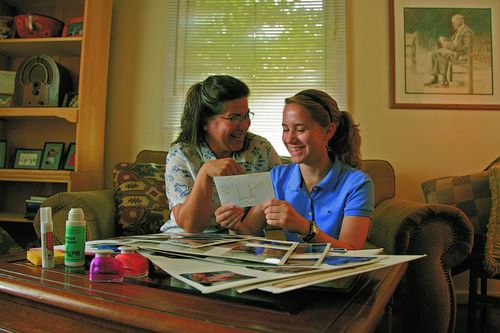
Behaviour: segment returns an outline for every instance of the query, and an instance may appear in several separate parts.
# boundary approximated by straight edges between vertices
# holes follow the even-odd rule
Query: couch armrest
[[[42,207],[52,207],[54,231],[54,245],[64,244],[65,229],[65,225],[68,215],[70,209],[77,207],[83,209],[87,223],[87,240],[103,239],[110,238],[115,236],[115,206],[112,190],[104,190],[100,191],[64,192],[53,195],[43,202]],[[40,236],[40,217],[38,212],[33,223],[38,236]]]
[[[426,257],[410,262],[406,276],[400,288],[403,295],[406,318],[405,326],[412,332],[446,332],[453,331],[455,323],[456,303],[453,282],[451,278],[451,268],[461,262],[471,253],[473,242],[473,228],[471,222],[462,211],[452,206],[444,205],[425,204],[396,199],[391,199],[383,202],[376,207],[368,238],[371,243],[384,248],[387,254],[426,254]]]
[[[428,204],[396,199],[391,199],[383,202],[376,207],[368,238],[372,243],[384,248],[387,254],[425,254],[430,255],[429,251],[439,251],[443,258],[443,264],[448,268],[455,266],[464,260],[471,252],[473,241],[473,227],[468,217],[460,210],[450,205]],[[438,229],[433,233],[429,234],[425,239],[420,239],[427,227],[434,226],[430,223],[438,224],[443,223],[445,228],[444,234],[440,234]],[[415,242],[419,240],[423,241],[423,245]]]

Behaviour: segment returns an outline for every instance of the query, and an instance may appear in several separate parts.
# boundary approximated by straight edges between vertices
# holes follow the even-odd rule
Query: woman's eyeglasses
[[[233,114],[228,117],[220,116],[217,117],[228,120],[232,123],[235,124],[240,124],[247,120],[252,120],[254,115],[254,113],[253,112],[249,112],[244,115],[241,115]]]

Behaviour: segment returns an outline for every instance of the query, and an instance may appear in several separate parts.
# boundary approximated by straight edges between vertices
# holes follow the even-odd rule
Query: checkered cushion
[[[496,164],[492,165],[488,168],[489,182],[492,199],[492,204],[490,217],[485,245],[485,255],[484,262],[486,271],[492,276],[496,276],[500,275],[500,160]]]
[[[426,181],[422,184],[422,188],[426,201],[430,203],[449,204],[461,209],[469,218],[473,224],[475,233],[486,233],[486,227],[489,220],[491,205],[491,196],[488,181],[488,175],[485,170],[484,172],[476,173],[462,176],[446,177]]]
[[[161,164],[149,163],[120,163],[115,166],[114,173],[114,197],[117,208],[117,215],[116,219],[118,228],[119,235],[134,235],[160,232],[160,227],[169,217],[168,201],[165,192],[165,185],[164,180],[165,166]]]

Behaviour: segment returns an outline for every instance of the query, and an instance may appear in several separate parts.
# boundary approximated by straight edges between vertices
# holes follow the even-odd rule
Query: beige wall
[[[163,146],[162,125],[163,95],[162,91],[164,72],[164,60],[165,46],[163,35],[165,23],[166,0],[114,0],[111,39],[108,105],[106,124],[105,163],[105,188],[112,188],[112,168],[117,162],[134,160],[137,153],[143,149],[161,150]]]
[[[412,200],[423,201],[420,184],[427,179],[451,175],[461,175],[481,171],[500,154],[500,111],[450,110],[409,110],[389,108],[389,56],[388,11],[387,1],[359,0],[350,0],[351,8],[350,38],[351,42],[351,91],[351,109],[360,125],[363,140],[362,151],[364,158],[380,158],[388,160],[393,164],[396,174],[396,190],[399,197]],[[463,302],[467,289],[467,274],[462,274],[455,279],[459,300]],[[490,283],[490,290],[500,294],[500,283]]]
[[[388,13],[387,0],[349,0],[351,5],[350,37],[352,41],[350,59],[351,81],[351,109],[361,128],[363,140],[362,152],[364,158],[377,158],[389,160],[396,170],[397,182],[397,195],[402,198],[423,201],[420,185],[423,180],[449,175],[459,175],[480,171],[500,154],[500,111],[428,110],[389,109],[389,60]],[[105,153],[106,187],[111,188],[112,166],[119,161],[131,161],[140,149],[162,149],[162,105],[163,55],[165,47],[162,41],[162,32],[165,26],[166,0],[114,0],[111,47],[108,106]],[[459,288],[465,288],[465,284],[460,283]]]

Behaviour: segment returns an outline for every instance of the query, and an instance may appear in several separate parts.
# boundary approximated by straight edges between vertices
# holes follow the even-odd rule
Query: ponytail
[[[357,168],[361,168],[361,153],[360,151],[361,139],[358,127],[359,125],[355,124],[351,114],[345,111],[340,111],[340,115],[335,134],[328,143],[328,151],[329,155],[332,160],[337,157],[343,162],[353,167]]]

